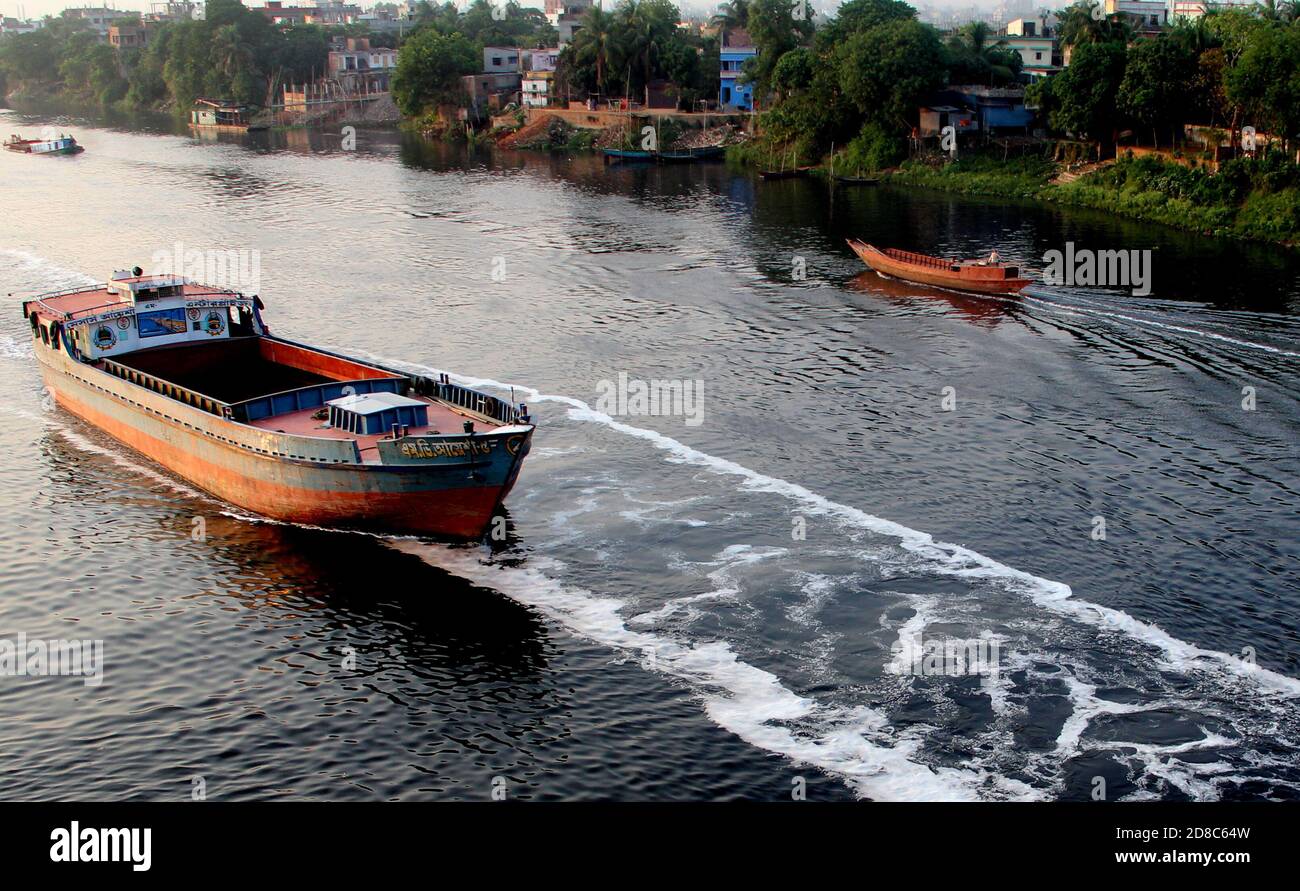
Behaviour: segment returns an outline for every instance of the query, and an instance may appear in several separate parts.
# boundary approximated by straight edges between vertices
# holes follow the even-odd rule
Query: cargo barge
[[[233,505],[276,520],[333,527],[360,528],[462,539],[481,535],[516,482],[534,431],[527,408],[454,383],[445,374],[433,379],[272,336],[263,320],[261,298],[168,275],[142,275],[138,269],[114,274],[108,283],[41,295],[23,303],[44,381],[59,405],[197,487]]]

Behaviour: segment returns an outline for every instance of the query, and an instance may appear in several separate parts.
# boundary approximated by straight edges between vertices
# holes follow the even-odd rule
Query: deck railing
[[[104,359],[101,364],[104,369],[115,376],[219,417],[227,418],[231,417],[231,408],[229,404],[146,373],[110,360]]]
[[[888,249],[884,252],[892,258],[909,263],[939,269],[951,269],[955,262],[917,253],[898,249]]]
[[[473,389],[442,380],[437,382],[431,395],[447,403],[490,418],[504,424],[513,424],[519,422],[520,414],[518,407],[496,397]]]

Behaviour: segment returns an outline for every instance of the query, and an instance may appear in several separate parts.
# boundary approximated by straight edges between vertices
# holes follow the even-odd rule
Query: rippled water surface
[[[75,158],[0,157],[0,293],[13,294],[0,321],[0,542],[0,635],[104,640],[106,669],[98,688],[71,678],[0,678],[0,797],[185,798],[201,776],[210,798],[488,798],[498,777],[514,798],[787,798],[802,776],[811,799],[1088,798],[1103,777],[1109,798],[1300,798],[1300,498],[1300,261],[1279,247],[1224,243],[1093,214],[887,188],[828,192],[816,181],[760,182],[723,166],[607,169],[594,158],[469,154],[362,131],[357,152],[340,152],[338,136],[303,131],[219,142],[85,125],[74,130],[88,152]],[[541,427],[510,508],[511,541],[491,549],[261,523],[201,493],[44,402],[18,297],[103,277],[176,245],[257,251],[268,321],[277,333],[418,370],[440,369],[530,403]],[[1014,300],[959,297],[866,274],[842,242],[849,235],[946,256],[998,251],[1031,267],[1063,245],[1153,250],[1153,294],[1043,287]],[[602,383],[620,375],[703,382],[703,418],[611,416],[596,404]],[[897,643],[913,637],[998,640],[1000,669],[990,677],[898,674]],[[0,112],[7,133],[43,122]]]

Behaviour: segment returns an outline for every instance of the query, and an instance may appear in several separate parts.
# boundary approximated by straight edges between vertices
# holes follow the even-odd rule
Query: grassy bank
[[[973,156],[955,161],[937,165],[919,161],[907,162],[896,172],[888,176],[889,182],[920,186],[964,194],[1022,198],[1039,198],[1057,172],[1057,165],[1043,158],[1027,157],[1006,160],[984,156]]]
[[[1251,239],[1292,245],[1300,243],[1300,168],[1277,152],[1262,160],[1238,159],[1226,163],[1215,173],[1153,158],[1121,156],[1115,163],[1072,182],[1053,184],[1058,166],[1037,156],[1011,159],[975,156],[938,166],[921,162],[909,162],[888,178],[894,183],[920,186],[963,194],[1034,199],[1100,210],[1129,218],[1217,236]]]

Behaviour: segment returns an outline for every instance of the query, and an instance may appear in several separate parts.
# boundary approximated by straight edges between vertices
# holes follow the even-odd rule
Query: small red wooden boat
[[[878,273],[914,282],[980,294],[1015,294],[1031,283],[1031,279],[1021,277],[1018,266],[998,263],[995,254],[984,260],[962,260],[946,259],[895,249],[880,249],[858,239],[847,239],[848,244],[865,264]]]

